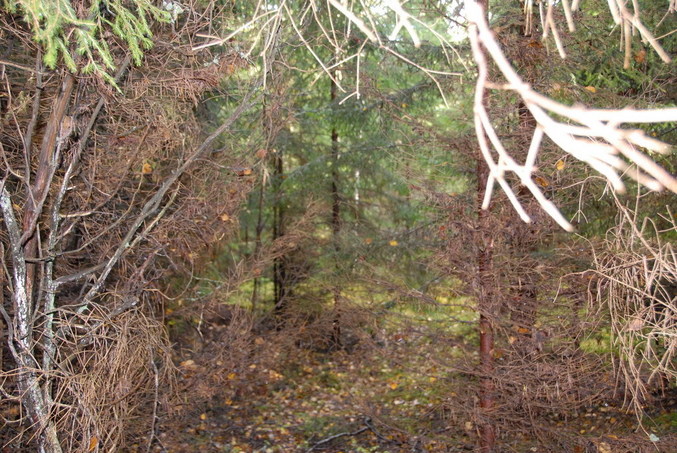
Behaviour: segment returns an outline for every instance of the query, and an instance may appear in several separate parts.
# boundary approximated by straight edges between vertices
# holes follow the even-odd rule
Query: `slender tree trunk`
[[[64,140],[68,138],[65,129],[69,127],[64,125],[66,113],[75,84],[75,77],[68,73],[64,78],[60,92],[53,104],[41,145],[35,179],[32,185],[28,190],[23,221],[23,229],[21,241],[24,247],[24,256],[30,260],[38,259],[38,245],[39,233],[36,228],[43,206],[48,194],[48,190],[60,159],[60,151]],[[37,266],[34,262],[26,265],[26,287],[28,303],[32,304],[35,287],[35,281]],[[30,147],[30,143],[25,145]]]
[[[253,256],[257,259],[258,255],[259,255],[262,243],[262,233],[264,228],[263,217],[264,185],[262,181],[259,190],[257,206],[257,220],[255,228],[255,244]],[[251,299],[251,310],[253,314],[256,310],[258,299],[258,292],[260,284],[260,280],[257,276],[253,281],[253,287]]]
[[[332,207],[331,220],[335,258],[335,269],[337,276],[340,269],[339,262],[340,245],[339,238],[341,227],[341,208],[339,188],[339,171],[338,167],[340,154],[339,149],[339,135],[335,125],[331,129],[331,189]],[[333,286],[334,311],[333,315],[332,342],[332,347],[339,349],[342,347],[341,338],[341,290],[337,283]],[[334,69],[330,87],[330,100],[333,106],[336,101],[337,95],[337,86],[334,80],[336,76],[336,72]]]
[[[492,416],[495,403],[494,368],[494,338],[495,290],[493,271],[493,241],[490,221],[491,211],[481,209],[489,172],[489,168],[478,149],[478,154],[476,170],[477,184],[477,238],[478,254],[477,259],[478,277],[478,307],[480,314],[479,327],[480,383],[479,403],[481,411],[480,428],[480,452],[485,453],[491,453],[495,451],[496,441],[496,431]],[[489,0],[477,0],[487,13]],[[483,101],[486,107],[488,98],[485,90]]]
[[[40,389],[39,376],[35,370],[40,368],[34,357],[34,344],[32,336],[33,314],[28,293],[26,256],[21,245],[19,224],[14,214],[14,210],[7,190],[3,187],[0,196],[0,204],[11,247],[9,251],[12,261],[13,285],[13,301],[15,325],[8,343],[18,368],[18,384],[22,397],[22,403],[39,436],[38,441],[38,448],[41,453],[61,453],[61,448],[53,421],[50,418],[50,410]]]
[[[496,435],[491,413],[495,404],[494,383],[493,379],[494,369],[494,321],[496,308],[494,299],[495,295],[495,284],[493,272],[493,242],[489,219],[490,211],[481,209],[482,201],[486,187],[486,183],[489,170],[485,161],[480,156],[477,162],[477,213],[478,221],[477,236],[478,254],[477,259],[478,277],[478,307],[480,314],[479,327],[480,376],[480,387],[479,402],[482,413],[480,428],[480,452],[489,453],[495,450]]]
[[[39,220],[44,210],[52,179],[59,164],[61,148],[72,131],[72,120],[66,114],[75,85],[75,77],[69,73],[63,79],[60,90],[53,103],[38,157],[38,164],[34,180],[28,188],[21,228],[15,219],[8,192],[3,193],[3,214],[10,239],[14,286],[13,301],[16,323],[12,341],[14,345],[12,349],[15,360],[20,369],[18,381],[24,407],[38,431],[38,451],[49,453],[58,453],[62,451],[54,423],[50,417],[51,387],[47,385],[45,395],[40,388],[40,376],[34,370],[42,368],[36,362],[33,337],[33,315],[35,311],[35,294],[40,285],[38,281],[38,264],[34,261],[40,258],[39,241]],[[28,157],[31,144],[28,137],[25,144]],[[52,351],[43,351],[46,355]],[[49,336],[51,332],[43,332]]]
[[[275,157],[274,177],[275,185],[275,194],[273,226],[273,241],[284,235],[285,209],[281,187],[284,175],[284,163],[282,150],[279,150]],[[286,257],[282,256],[274,259],[273,267],[274,293],[274,298],[275,304],[274,309],[275,315],[278,320],[278,326],[281,321],[282,317],[288,306],[287,275],[287,266]]]

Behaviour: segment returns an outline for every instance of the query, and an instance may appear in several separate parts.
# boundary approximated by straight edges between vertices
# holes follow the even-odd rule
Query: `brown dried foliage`
[[[677,379],[675,360],[677,349],[675,330],[677,326],[677,260],[674,248],[670,238],[677,229],[671,210],[667,207],[658,211],[658,217],[644,217],[636,205],[633,209],[616,198],[619,211],[617,226],[610,230],[602,243],[597,245],[594,266],[590,273],[593,289],[590,293],[590,301],[593,307],[604,311],[609,320],[612,336],[612,345],[617,354],[612,357],[619,383],[627,404],[640,414],[644,411],[645,403],[652,400],[652,393],[664,390]]]
[[[235,232],[237,209],[253,184],[253,178],[240,178],[224,169],[245,159],[228,153],[206,155],[180,177],[150,211],[146,209],[168,179],[198,147],[204,131],[195,107],[205,93],[219,89],[220,82],[247,64],[235,52],[192,54],[190,38],[212,21],[215,6],[195,3],[188,16],[176,24],[155,29],[155,47],[146,53],[148,64],[130,70],[119,82],[120,94],[95,77],[77,75],[75,91],[60,127],[73,122],[73,131],[59,144],[61,153],[36,229],[39,245],[34,282],[35,316],[31,320],[36,364],[47,364],[45,369],[37,368],[50,408],[49,419],[55,423],[65,451],[88,451],[95,439],[99,447],[114,452],[132,436],[139,435],[152,440],[155,413],[160,409],[158,395],[166,393],[174,374],[159,310],[168,275],[199,267],[198,257]],[[9,193],[20,223],[27,200],[26,174],[34,181],[40,145],[65,72],[44,70],[39,62],[41,57],[22,22],[5,13],[0,18],[0,30],[7,45],[1,57],[13,65],[0,64],[1,95],[0,100],[0,152],[3,163],[2,185]],[[0,443],[19,450],[32,446],[31,422],[7,405],[2,414],[9,429],[4,430]],[[11,262],[7,232],[0,229],[3,257],[3,311],[10,326],[16,314],[12,305]],[[27,370],[18,369],[9,349],[4,349],[0,386],[13,405],[20,403],[16,377]],[[87,295],[101,274],[102,266],[119,252],[123,251],[98,292]],[[47,314],[43,312],[49,282],[60,281],[54,293],[54,310]],[[100,100],[104,104],[88,136],[86,127]],[[111,44],[119,65],[123,65],[124,51],[113,39]],[[35,128],[29,152],[25,152],[23,140],[33,123]],[[49,358],[44,345],[47,337],[53,338],[54,355]],[[59,223],[53,232],[52,209],[58,209]],[[3,340],[4,348],[12,347],[11,329]],[[52,266],[52,280],[46,279],[46,266]],[[31,107],[39,95],[36,111]],[[56,243],[48,244],[51,234]],[[133,225],[141,220],[137,231]]]

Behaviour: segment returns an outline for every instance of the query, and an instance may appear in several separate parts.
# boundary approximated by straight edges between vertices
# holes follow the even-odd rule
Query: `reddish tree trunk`
[[[488,217],[492,214],[487,210],[482,210],[481,205],[489,171],[486,162],[480,157],[477,162],[477,171],[478,235],[477,239],[479,248],[477,257],[478,263],[478,307],[480,314],[479,327],[480,376],[480,386],[479,401],[481,410],[480,437],[480,451],[484,453],[494,452],[496,436],[495,428],[491,419],[491,415],[495,402],[493,375],[494,371],[494,336],[493,315],[495,311],[494,297],[495,293],[493,274],[493,241]]]
[[[491,212],[481,208],[489,173],[489,169],[479,150],[476,169],[477,185],[477,206],[478,228],[477,233],[478,257],[478,308],[480,313],[479,332],[480,374],[479,404],[481,411],[481,415],[479,427],[480,433],[479,443],[481,453],[490,453],[495,451],[496,437],[496,432],[492,417],[492,412],[495,405],[495,391],[493,378],[494,370],[494,328],[493,324],[495,308],[493,299],[495,294],[493,271],[493,241],[489,218]],[[477,0],[487,13],[489,0]],[[483,102],[486,106],[488,99],[486,91],[483,95]]]

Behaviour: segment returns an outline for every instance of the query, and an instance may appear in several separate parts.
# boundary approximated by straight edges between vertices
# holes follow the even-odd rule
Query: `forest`
[[[520,452],[640,453],[677,451],[677,106],[677,0],[0,0],[0,452],[130,452],[329,453]]]

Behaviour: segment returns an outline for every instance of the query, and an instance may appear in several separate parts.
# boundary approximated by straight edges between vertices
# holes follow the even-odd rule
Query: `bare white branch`
[[[478,67],[478,80],[474,106],[476,128],[481,151],[491,170],[483,207],[488,207],[494,180],[499,182],[511,202],[515,205],[513,192],[504,179],[505,172],[513,172],[531,192],[548,214],[567,230],[573,229],[553,204],[545,198],[532,179],[539,146],[543,136],[547,136],[565,151],[603,175],[616,191],[622,192],[626,189],[621,176],[627,175],[651,190],[661,190],[665,187],[677,194],[677,179],[639,149],[644,148],[653,152],[666,153],[671,148],[666,144],[648,136],[641,130],[621,128],[622,123],[649,123],[673,121],[677,120],[677,109],[636,110],[632,109],[614,110],[591,109],[584,106],[566,106],[536,92],[519,76],[503,53],[486,21],[484,12],[474,0],[465,0],[469,20],[473,23],[470,33],[473,55]],[[525,164],[518,164],[503,146],[492,125],[482,101],[483,93],[488,87],[511,90],[519,94],[536,121],[537,125]],[[486,79],[488,63],[481,47],[484,47],[507,81],[507,85],[490,84]],[[551,3],[544,21],[546,27],[555,35],[556,29],[552,20]],[[499,158],[496,163],[483,134],[485,133]],[[626,9],[611,1],[616,6],[619,17],[626,18]],[[555,120],[552,115],[560,115],[565,120]],[[516,207],[521,217],[524,210]],[[631,20],[639,21],[634,15]]]

